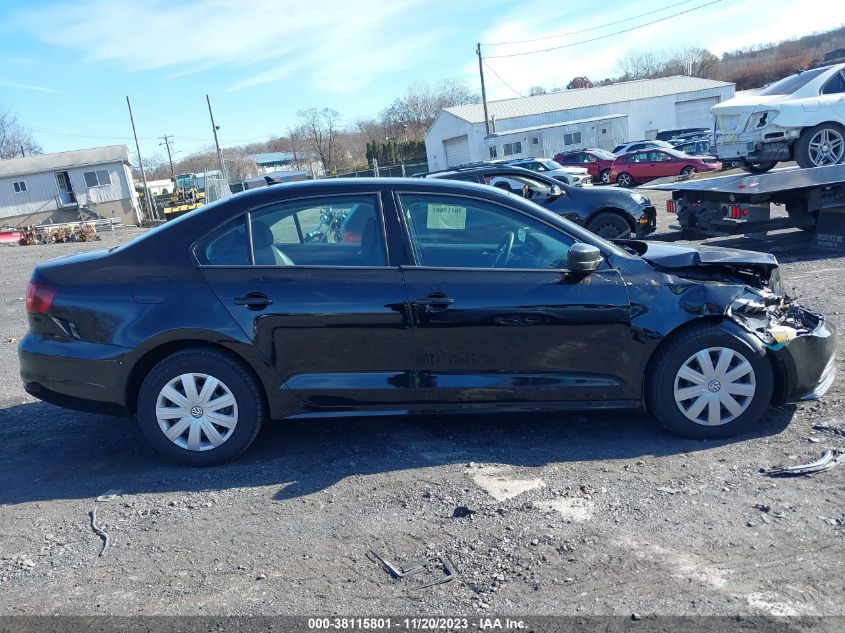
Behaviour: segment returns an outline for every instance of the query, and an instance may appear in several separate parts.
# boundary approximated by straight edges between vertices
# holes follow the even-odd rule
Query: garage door
[[[464,164],[470,162],[469,144],[467,135],[461,136],[445,140],[444,142],[447,166],[454,166]]]
[[[710,108],[719,102],[718,96],[676,103],[676,128],[699,127],[712,127],[712,121],[710,113]]]

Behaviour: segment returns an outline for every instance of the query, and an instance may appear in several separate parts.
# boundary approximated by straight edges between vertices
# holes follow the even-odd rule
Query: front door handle
[[[423,298],[412,301],[412,305],[422,307],[428,311],[441,310],[446,308],[455,301],[443,292],[434,292]]]
[[[262,292],[251,292],[242,297],[236,297],[234,301],[236,305],[242,305],[251,310],[260,310],[268,306],[274,302]]]

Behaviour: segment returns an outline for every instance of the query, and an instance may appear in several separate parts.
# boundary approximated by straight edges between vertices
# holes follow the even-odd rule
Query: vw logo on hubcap
[[[203,409],[199,406],[193,406],[190,411],[192,417],[197,418],[199,418],[203,416]]]
[[[721,388],[721,383],[717,380],[712,380],[708,385],[708,390],[713,393],[719,392]]]

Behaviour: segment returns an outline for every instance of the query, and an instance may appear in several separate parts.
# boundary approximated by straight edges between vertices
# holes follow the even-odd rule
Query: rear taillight
[[[26,309],[28,313],[35,314],[46,314],[50,311],[57,289],[51,285],[30,281],[27,287],[26,296]]]

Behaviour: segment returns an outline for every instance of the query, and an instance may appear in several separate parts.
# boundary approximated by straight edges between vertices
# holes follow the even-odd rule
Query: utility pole
[[[145,171],[141,154],[130,101],[128,95],[126,99],[135,141],[137,154],[143,182],[145,195],[145,201],[147,204],[150,220],[154,218],[154,214],[152,204],[152,200],[146,178]],[[136,213],[136,217],[140,227],[141,221],[140,214]]]
[[[209,95],[206,95],[210,117],[212,126],[219,163],[222,178],[226,178],[223,157],[219,144],[217,132],[218,128],[215,123],[211,106],[210,101]]]
[[[169,161],[171,174],[171,178],[174,184],[174,188],[175,190],[176,180],[175,173],[173,164],[171,151],[170,144],[172,137],[166,134],[160,138],[165,142],[159,144],[160,146],[165,145]]]
[[[488,110],[485,86],[483,68],[483,62],[481,50],[481,44],[477,42],[477,47],[476,52],[478,57],[480,78],[484,115],[486,135],[489,136],[490,132],[488,117]]]

